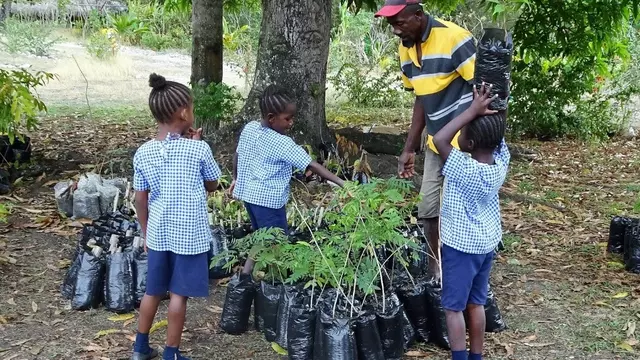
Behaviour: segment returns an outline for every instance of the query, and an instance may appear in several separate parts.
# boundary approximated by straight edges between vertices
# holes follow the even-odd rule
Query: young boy
[[[474,100],[470,107],[440,130],[434,137],[434,143],[444,163],[442,172],[445,179],[442,202],[440,226],[442,245],[442,305],[445,310],[447,325],[453,360],[482,360],[485,325],[485,315],[484,308],[487,298],[489,280],[494,250],[502,238],[501,219],[498,192],[505,179],[509,165],[510,157],[504,138],[506,123],[505,114],[487,109],[494,97],[490,97],[490,90],[483,85],[479,92],[474,89]],[[463,312],[466,308],[469,316],[470,353],[466,353],[466,330]],[[461,131],[458,140],[460,150],[455,149],[451,143],[457,131]]]
[[[190,89],[182,84],[166,80],[161,76],[152,73],[149,81],[152,89],[149,99],[150,109],[158,124],[158,133],[156,138],[142,145],[136,152],[133,163],[134,173],[135,206],[145,240],[145,249],[148,253],[148,270],[146,292],[141,304],[139,320],[132,360],[148,360],[156,357],[159,353],[149,346],[149,333],[160,302],[169,291],[170,297],[166,346],[163,353],[163,360],[189,360],[180,354],[179,347],[186,314],[187,298],[208,296],[208,252],[212,238],[207,215],[206,191],[215,191],[221,172],[213,157],[211,150],[205,142],[200,141],[201,129],[193,131],[193,99]]]

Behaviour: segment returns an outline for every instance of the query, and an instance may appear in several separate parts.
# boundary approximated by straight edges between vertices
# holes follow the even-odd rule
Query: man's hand
[[[398,173],[400,178],[407,179],[413,177],[415,174],[415,152],[409,152],[405,151],[399,156],[398,167]]]

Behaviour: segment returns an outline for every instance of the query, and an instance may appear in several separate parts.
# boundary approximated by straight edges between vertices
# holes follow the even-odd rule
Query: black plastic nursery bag
[[[316,330],[314,342],[314,360],[358,360],[356,340],[354,331],[354,324],[347,311],[338,307],[336,313],[333,312],[333,306],[336,294],[333,293],[329,295],[325,295],[319,303],[316,325]]]
[[[146,290],[146,283],[148,268],[148,258],[147,254],[143,251],[139,251],[135,253],[134,258],[135,289],[135,304],[138,308],[145,294]]]
[[[104,280],[105,263],[103,258],[96,257],[89,253],[83,253],[81,263],[78,272],[71,305],[73,310],[87,310],[91,308],[97,308],[102,301],[103,286]]]
[[[427,305],[429,313],[430,324],[431,324],[430,340],[441,348],[448,350],[450,347],[448,336],[445,312],[442,307],[441,294],[441,288],[439,283],[432,281],[428,283],[427,290]]]
[[[416,340],[417,335],[407,315],[406,311],[403,311],[402,327],[404,351],[406,351],[411,348]]]
[[[81,248],[81,250],[77,252],[73,261],[66,274],[61,287],[61,294],[64,299],[71,300],[73,297],[78,274],[81,266],[82,258],[84,252]]]
[[[483,82],[487,84],[493,85],[492,91],[492,95],[499,95],[491,104],[489,109],[502,111],[507,110],[510,91],[511,69],[511,63],[513,51],[513,43],[511,35],[506,30],[495,28],[487,28],[477,47],[475,66],[474,82],[476,87],[480,87]]]
[[[236,274],[232,278],[227,287],[227,291],[223,310],[220,321],[220,326],[223,331],[230,334],[237,335],[244,333],[248,330],[251,307],[254,297],[256,291],[255,286],[250,275]]]
[[[633,273],[640,274],[640,226],[637,222],[633,222],[626,230],[624,242],[625,250],[624,256],[625,258],[625,266],[627,270]]]
[[[276,326],[277,324],[275,342],[284,349],[286,349],[288,345],[287,334],[291,307],[294,305],[294,301],[300,290],[294,286],[290,285],[283,285],[280,290],[280,298],[277,313]]]
[[[313,359],[313,356],[317,311],[304,304],[295,304],[290,310],[287,334],[287,338],[288,360],[308,360]]]
[[[489,289],[487,299],[485,306],[486,332],[497,333],[506,330],[507,328],[506,324],[503,319],[495,298],[495,295],[491,289]]]
[[[281,294],[282,285],[278,284],[275,285],[264,281],[262,281],[258,287],[255,300],[254,315],[254,324],[257,331],[262,331],[267,341],[272,342],[276,340],[277,318],[278,310]]]
[[[385,359],[389,360],[402,359],[404,352],[404,319],[404,308],[395,293],[388,296],[384,306],[381,301],[376,312],[377,323]]]
[[[211,227],[212,237],[211,247],[208,254],[209,258],[209,262],[211,262],[212,258],[218,255],[222,252],[228,250],[228,243],[227,236],[222,228],[215,226]],[[231,274],[229,270],[224,269],[224,265],[228,262],[225,258],[215,264],[211,264],[209,271],[209,279],[222,279],[227,277]]]
[[[425,342],[429,342],[430,327],[429,318],[429,313],[426,306],[427,302],[427,290],[428,284],[426,279],[422,278],[420,279],[415,279],[398,290],[398,294],[404,306],[406,312],[411,323],[417,334],[418,340]]]
[[[623,217],[616,216],[612,218],[610,225],[608,245],[607,249],[609,253],[622,254],[624,253],[624,243],[625,231],[627,227],[631,224],[631,219]]]
[[[356,325],[355,333],[359,360],[385,360],[384,353],[380,339],[380,334],[378,330],[376,314],[372,311],[368,310],[361,313],[355,321]]]
[[[104,300],[106,310],[119,313],[128,313],[134,310],[135,306],[135,289],[133,263],[131,253],[115,253],[107,257]]]

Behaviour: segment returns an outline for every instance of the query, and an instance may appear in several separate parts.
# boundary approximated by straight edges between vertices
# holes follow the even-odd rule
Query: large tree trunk
[[[192,43],[192,63],[191,82],[192,86],[206,86],[212,83],[221,83],[223,78],[223,0],[193,0],[192,5],[192,30],[193,34]],[[217,129],[219,119],[207,118],[197,118],[197,126],[203,128],[204,133],[211,133]]]
[[[9,18],[11,13],[11,8],[12,0],[2,0],[2,2],[0,5],[0,24],[2,24],[6,18]]]
[[[325,104],[325,96],[326,76],[331,26],[332,0],[262,0],[263,12],[255,75],[252,88],[249,94],[245,105],[239,116],[240,125],[260,118],[259,99],[264,88],[273,83],[288,90],[295,98],[297,106],[297,113],[291,135],[299,144],[307,144],[316,148],[322,143],[333,143],[335,140],[326,123]]]
[[[223,72],[223,0],[193,0],[192,13],[192,30],[193,34],[192,67],[191,81],[193,85],[199,84],[204,85],[222,82]]]

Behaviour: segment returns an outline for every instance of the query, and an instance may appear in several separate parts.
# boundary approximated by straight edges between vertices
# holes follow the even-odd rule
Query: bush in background
[[[52,24],[43,22],[21,21],[13,18],[9,18],[4,21],[4,26],[0,27],[0,31],[4,38],[0,43],[6,51],[13,54],[20,53],[24,53],[39,56],[46,56],[50,55],[54,44],[59,40],[51,34],[54,28]]]

